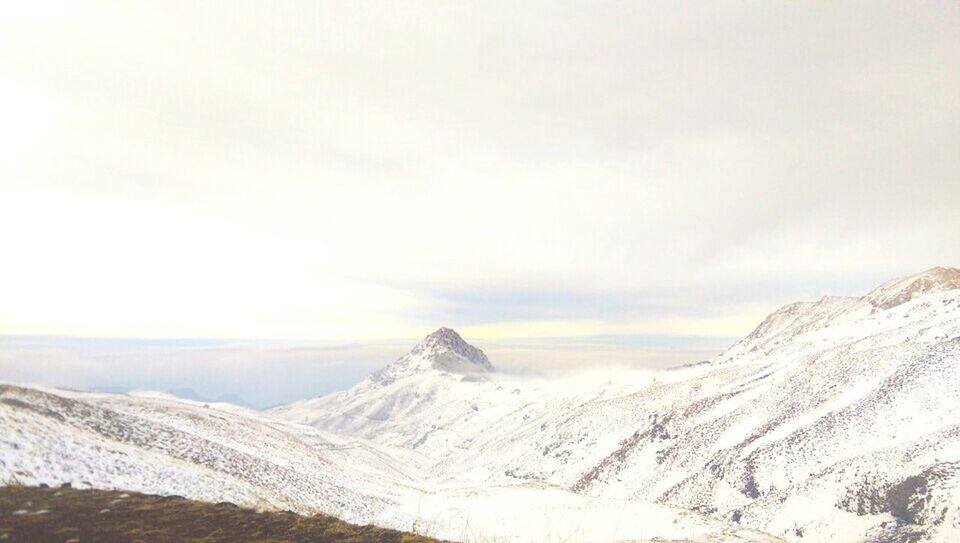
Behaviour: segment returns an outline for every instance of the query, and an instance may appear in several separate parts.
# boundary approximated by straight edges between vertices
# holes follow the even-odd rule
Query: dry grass
[[[434,540],[420,536],[369,526],[355,526],[325,515],[307,517],[285,512],[259,512],[224,503],[214,504],[194,501],[179,497],[162,497],[129,492],[36,487],[0,486],[0,542],[63,543],[70,541],[82,543],[95,542],[230,542],[249,541],[279,543],[283,542],[426,543]]]

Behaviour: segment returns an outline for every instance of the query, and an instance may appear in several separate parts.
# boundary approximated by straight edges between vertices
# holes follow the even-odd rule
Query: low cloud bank
[[[33,336],[0,336],[0,381],[118,392],[133,390],[188,391],[204,398],[230,398],[260,408],[319,395],[350,387],[371,372],[403,355],[416,343],[416,339],[349,343],[277,341],[112,339]],[[713,357],[734,341],[728,338],[648,336],[623,337],[557,338],[473,343],[484,349],[501,372],[526,375],[554,375],[600,371],[615,374],[622,369],[657,369]]]

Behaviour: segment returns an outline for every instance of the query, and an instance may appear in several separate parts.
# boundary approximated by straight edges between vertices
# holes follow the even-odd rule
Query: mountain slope
[[[386,480],[381,473],[389,469],[389,461],[354,447],[352,462],[384,464],[373,478],[351,468],[349,475],[341,457],[328,453],[339,443],[328,436],[305,428],[300,436],[286,429],[284,424],[259,417],[253,412],[238,407],[231,410],[206,408],[201,404],[175,400],[168,397],[80,393],[0,385],[0,424],[10,430],[0,435],[0,479],[30,484],[71,482],[79,486],[131,489],[150,493],[182,495],[206,501],[229,501],[242,505],[288,509],[307,514],[323,512],[358,521],[397,501],[401,491],[390,486],[403,479]],[[366,486],[382,490],[379,496],[371,496],[359,490]]]
[[[755,331],[709,363],[637,377],[627,384],[595,383],[570,388],[492,375],[478,382],[443,372],[420,371],[381,384],[366,382],[350,390],[277,410],[276,415],[414,450],[436,463],[428,472],[435,480],[468,479],[484,484],[539,481],[592,496],[657,502],[699,510],[792,540],[870,541],[907,540],[953,541],[960,532],[960,410],[955,399],[960,397],[960,269],[939,268],[889,282],[862,297],[831,297],[787,306],[771,314]]]
[[[454,540],[531,541],[547,537],[595,541],[659,537],[702,542],[775,541],[761,534],[692,512],[661,505],[591,498],[543,484],[477,485],[458,480],[441,482],[429,477],[430,461],[421,455],[353,438],[344,438],[241,408],[220,404],[210,407],[160,394],[112,395],[0,385],[0,481],[34,485],[70,482],[74,487],[131,490],[163,495],[178,495],[209,502],[227,502],[269,510],[292,510],[303,514],[326,513],[357,524],[371,524]]]
[[[498,374],[484,354],[447,328],[429,335],[409,353],[351,389],[261,413],[224,404],[206,405],[159,394],[112,395],[0,385],[0,480],[127,489],[307,513],[326,512],[347,519],[458,540],[527,541],[555,538],[594,541],[655,538],[702,541],[776,541],[763,531],[790,541],[956,541],[960,536],[960,310],[960,269],[939,268],[890,282],[861,297],[835,297],[789,305],[771,314],[757,329],[711,362],[662,371],[626,373],[617,381],[579,376],[574,380],[529,379]]]
[[[547,409],[555,395],[534,389],[509,387],[510,378],[495,378],[493,368],[483,352],[468,344],[453,330],[443,327],[423,339],[406,355],[377,372],[349,390],[276,408],[271,411],[272,415],[334,432],[367,438],[376,438],[378,443],[412,449],[434,458],[464,444],[457,438],[463,430],[461,424],[471,424],[474,419],[482,417],[487,425],[518,410]]]
[[[13,542],[46,543],[62,543],[66,541],[149,541],[153,543],[231,543],[238,542],[305,543],[429,543],[435,540],[408,534],[367,526],[354,526],[325,515],[299,516],[284,512],[260,512],[226,503],[210,503],[194,501],[179,497],[146,495],[132,492],[55,488],[8,486],[0,488],[0,540]]]

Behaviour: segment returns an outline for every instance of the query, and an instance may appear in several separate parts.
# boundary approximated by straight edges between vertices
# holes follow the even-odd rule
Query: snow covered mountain
[[[296,422],[347,435],[376,439],[378,443],[411,449],[432,458],[439,458],[450,452],[452,447],[464,447],[461,436],[514,411],[520,406],[528,404],[547,408],[555,397],[553,389],[545,390],[527,381],[516,382],[507,377],[495,378],[494,368],[482,351],[468,344],[454,330],[442,328],[424,338],[406,355],[375,373],[351,389],[273,409],[271,414]]]
[[[0,384],[0,480],[25,484],[59,484],[67,481],[79,487],[120,488],[160,494],[175,494],[208,501],[228,501],[243,505],[287,509],[305,513],[321,511],[356,520],[365,520],[371,513],[396,501],[399,491],[372,496],[357,490],[367,486],[389,491],[389,485],[380,474],[384,472],[397,473],[402,462],[354,440],[347,441],[306,428],[291,429],[288,425],[243,408],[220,404],[210,407],[161,393],[129,395],[75,392]]]
[[[601,378],[537,379],[498,374],[484,354],[446,327],[428,336],[409,353],[348,390],[259,413],[219,403],[209,406],[160,394],[110,395],[4,385],[0,391],[0,480],[114,487],[308,512],[323,511],[356,522],[368,522],[460,540],[526,541],[550,539],[597,541],[654,539],[712,541],[954,542],[960,537],[960,269],[939,268],[890,282],[861,297],[831,297],[788,305],[771,314],[748,336],[708,363]]]
[[[469,479],[480,485],[538,481],[591,496],[661,503],[697,510],[794,541],[955,541],[960,535],[960,373],[960,269],[936,268],[917,275],[892,281],[861,297],[832,297],[789,305],[771,314],[756,330],[710,363],[651,374],[631,376],[628,383],[558,384],[491,375],[479,380],[439,370],[422,360],[417,371],[383,382],[371,379],[350,390],[275,410],[276,416],[418,452],[436,464],[428,471],[433,479]]]
[[[372,376],[374,380],[383,383],[388,383],[400,378],[430,369],[457,374],[467,374],[493,372],[494,368],[487,358],[483,351],[469,344],[452,329],[443,327],[426,337],[409,353]]]
[[[667,540],[709,542],[777,541],[758,532],[696,512],[663,505],[585,496],[541,482],[478,485],[459,479],[441,481],[429,476],[434,462],[418,452],[337,435],[236,406],[186,401],[165,393],[106,394],[6,385],[0,385],[0,482],[57,485],[67,481],[76,487],[122,489],[272,509],[328,513],[358,524],[370,523],[458,541],[536,541],[557,539],[589,541],[648,540],[659,536]],[[424,370],[443,379],[455,375],[430,367]]]

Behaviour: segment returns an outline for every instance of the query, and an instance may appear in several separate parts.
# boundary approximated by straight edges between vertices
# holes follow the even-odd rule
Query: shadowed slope
[[[226,503],[215,504],[195,501],[176,496],[163,497],[129,492],[8,486],[0,488],[0,539],[13,542],[115,541],[186,542],[209,542],[266,541],[275,542],[428,543],[435,540],[420,536],[371,526],[356,526],[326,515],[303,516],[288,512],[259,512]]]

